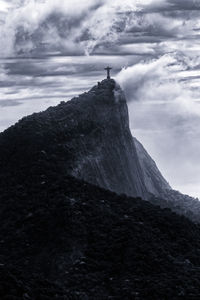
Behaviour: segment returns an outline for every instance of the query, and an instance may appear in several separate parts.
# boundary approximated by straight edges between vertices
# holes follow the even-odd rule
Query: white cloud
[[[34,48],[34,40],[32,40],[32,46],[30,41],[35,31],[40,29],[40,27],[43,22],[47,22],[41,30],[45,30],[44,34],[45,40],[40,42],[46,42],[52,45],[59,44],[62,40],[57,31],[57,24],[52,25],[48,23],[48,17],[52,14],[58,14],[57,21],[59,27],[59,15],[65,17],[66,21],[65,28],[68,33],[68,37],[64,40],[63,36],[63,45],[74,42],[81,33],[81,27],[76,32],[76,24],[69,29],[67,23],[76,18],[80,18],[85,15],[85,16],[96,7],[105,2],[102,0],[84,0],[80,2],[79,0],[70,0],[66,1],[58,0],[47,0],[43,1],[31,0],[27,0],[20,6],[14,4],[12,9],[8,11],[5,21],[0,27],[1,44],[0,49],[0,54],[4,56],[14,55],[15,53],[16,35],[22,33],[22,38],[24,41],[25,49],[23,46],[23,50]],[[29,46],[25,45],[26,42]]]
[[[124,69],[118,74],[116,78],[123,88],[129,101],[138,101],[155,103],[160,102],[164,104],[171,102],[176,106],[176,112],[188,115],[189,114],[200,115],[200,105],[196,102],[197,94],[200,90],[194,91],[190,89],[188,83],[178,80],[185,75],[188,76],[188,72],[185,71],[185,61],[177,61],[176,56],[168,54],[156,59],[146,62],[140,63]],[[196,70],[195,74],[197,74]]]
[[[0,0],[0,12],[5,12],[3,13],[7,12],[8,12],[8,11],[11,6],[11,4],[6,1],[2,0]]]
[[[199,161],[200,143],[199,139],[200,133],[200,78],[194,79],[199,83],[199,87],[195,89],[191,88],[190,81],[193,81],[192,76],[199,76],[199,70],[191,71],[188,70],[189,65],[195,67],[194,60],[189,61],[189,58],[182,57],[176,53],[176,55],[165,55],[157,59],[145,61],[122,70],[117,76],[117,80],[124,89],[129,101],[129,106],[130,122],[133,133],[144,145],[156,161],[161,170],[173,187],[189,194],[197,196],[199,192],[194,190],[195,182],[200,180],[200,168]],[[198,61],[196,61],[196,68],[198,68]]]
[[[41,52],[41,46],[44,51],[63,51],[67,53],[91,54],[99,46],[109,47],[114,50],[115,46],[123,35],[129,44],[128,32],[137,37],[138,31],[146,37],[151,36],[167,40],[156,49],[156,45],[149,46],[143,54],[155,54],[156,50],[164,52],[170,46],[167,42],[170,36],[181,37],[185,35],[192,36],[197,34],[197,24],[198,18],[194,18],[190,20],[178,18],[173,18],[169,15],[164,15],[159,12],[165,9],[170,4],[166,1],[134,0],[116,0],[113,2],[106,0],[69,0],[65,1],[61,0],[31,0],[19,1],[11,1],[8,3],[9,9],[6,8],[7,16],[4,22],[0,27],[1,44],[0,47],[0,56],[6,56],[15,55],[21,51],[27,53],[31,53],[35,51]],[[132,47],[123,45],[129,53],[134,52],[134,47],[137,50],[138,45]],[[147,12],[153,8],[159,8],[158,11],[149,13]],[[171,51],[176,50],[173,42],[171,46]]]

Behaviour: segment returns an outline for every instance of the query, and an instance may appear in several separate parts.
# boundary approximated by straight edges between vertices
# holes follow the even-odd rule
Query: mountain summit
[[[97,84],[88,92],[80,95],[67,102],[61,102],[58,106],[49,108],[45,111],[24,118],[0,134],[0,181],[5,181],[6,175],[13,175],[17,169],[17,179],[20,185],[26,179],[33,180],[37,170],[38,176],[36,180],[46,183],[46,172],[53,167],[58,174],[69,175],[117,193],[135,197],[140,197],[162,207],[168,207],[176,212],[191,218],[194,222],[199,222],[200,210],[200,201],[172,190],[170,186],[157,168],[156,164],[143,147],[131,134],[129,127],[128,109],[125,96],[119,85],[112,79],[106,79]]]
[[[31,175],[31,171],[36,162],[48,158],[49,161],[55,161],[58,168],[58,172],[62,172],[115,192],[119,194],[123,193],[130,196],[139,196],[145,199],[148,198],[148,192],[154,192],[158,196],[160,188],[170,188],[162,177],[154,163],[154,171],[151,173],[152,165],[151,158],[146,156],[146,163],[143,162],[142,156],[144,152],[133,139],[129,127],[129,121],[128,110],[124,94],[119,85],[112,79],[106,79],[94,86],[90,91],[79,96],[68,102],[63,102],[56,107],[51,107],[45,111],[26,117],[0,135],[0,163],[1,169],[5,169],[5,172],[14,165],[19,167],[22,171],[21,176],[27,173],[25,169],[28,168],[29,177]],[[27,167],[27,159],[30,163]],[[141,160],[137,157],[141,155]],[[158,180],[154,180],[157,175]]]

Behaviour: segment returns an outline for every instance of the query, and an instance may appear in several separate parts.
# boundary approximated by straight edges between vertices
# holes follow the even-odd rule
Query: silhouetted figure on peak
[[[112,68],[108,66],[104,69],[107,71],[107,79],[110,79],[110,71]]]

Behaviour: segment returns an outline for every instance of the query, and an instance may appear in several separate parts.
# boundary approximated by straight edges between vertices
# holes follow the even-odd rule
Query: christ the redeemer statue
[[[107,72],[107,79],[110,79],[110,71],[112,68],[108,66],[108,67],[105,68],[105,69]]]

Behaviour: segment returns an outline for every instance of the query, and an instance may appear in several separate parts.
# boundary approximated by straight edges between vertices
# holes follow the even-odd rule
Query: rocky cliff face
[[[188,196],[181,193],[177,191],[172,189],[169,184],[162,175],[157,167],[156,163],[150,156],[144,148],[142,144],[135,138],[133,137],[136,148],[136,150],[141,168],[146,189],[149,193],[147,198],[152,204],[160,206],[162,208],[169,208],[173,211],[180,215],[184,215],[189,218],[196,223],[200,223],[200,203],[199,199]]]
[[[0,182],[5,181],[6,176],[10,177],[10,173],[15,178],[17,173],[17,179],[20,186],[26,180],[36,180],[42,184],[46,183],[45,171],[41,172],[42,165],[47,171],[65,175],[71,175],[77,178],[99,186],[117,193],[132,196],[139,196],[163,207],[168,207],[176,212],[191,218],[194,222],[199,222],[200,208],[200,202],[196,199],[181,194],[172,190],[159,171],[155,163],[137,140],[133,139],[129,127],[128,109],[123,92],[114,80],[104,80],[88,92],[66,103],[64,102],[55,107],[51,107],[45,111],[24,118],[16,124],[0,134]],[[39,175],[35,179],[36,170]]]
[[[148,192],[157,196],[161,195],[163,193],[168,190],[172,190],[169,184],[162,175],[157,166],[155,162],[150,156],[144,148],[142,144],[135,138],[134,137],[134,142],[135,144],[138,157],[142,171],[145,184],[146,188]]]
[[[84,106],[84,99],[90,98],[87,108],[87,116],[82,117],[92,123],[93,128],[88,134],[81,137],[82,148],[73,167],[71,174],[76,177],[83,179],[89,182],[113,191],[133,196],[140,196],[146,199],[147,191],[144,182],[143,177],[134,142],[133,142],[129,126],[128,110],[125,97],[119,86],[112,80],[104,80],[100,85],[95,87],[87,94],[79,96]]]
[[[34,168],[34,162],[41,161],[46,155],[52,161],[59,165],[59,172],[63,172],[118,193],[123,193],[133,196],[139,196],[146,198],[147,192],[139,160],[129,127],[128,109],[123,92],[114,80],[104,80],[88,92],[77,97],[66,103],[62,103],[54,108],[49,108],[44,112],[27,117],[23,119],[14,126],[10,128],[0,135],[0,159],[1,167],[6,169],[8,165],[18,165],[22,169],[26,168],[26,164],[23,162],[24,158],[31,160]],[[24,157],[21,156],[21,150],[24,153]]]

